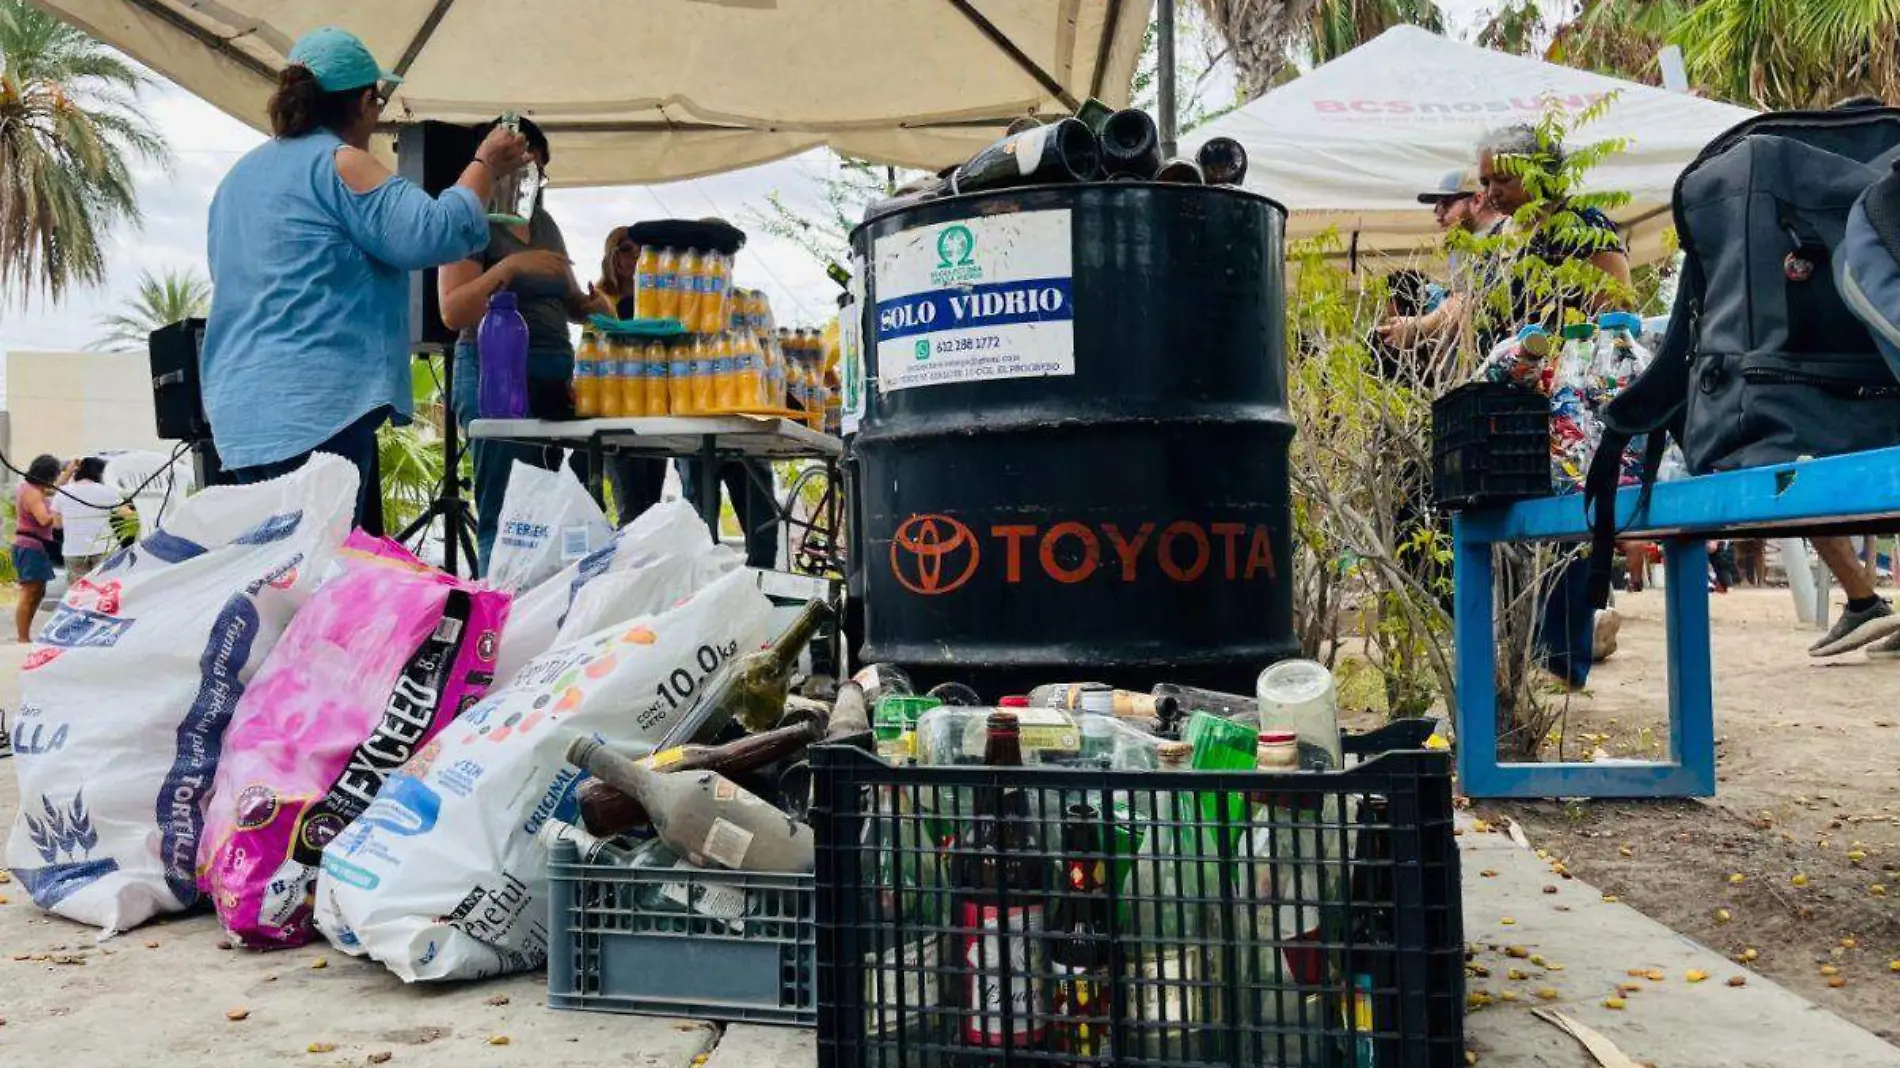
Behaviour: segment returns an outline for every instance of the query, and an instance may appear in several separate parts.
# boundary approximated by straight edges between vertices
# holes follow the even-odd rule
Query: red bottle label
[[[965,901],[958,907],[957,926],[962,928],[957,963],[975,973],[967,977],[965,1006],[975,1014],[963,1020],[963,1040],[971,1046],[998,1047],[1005,1045],[1006,1025],[1009,1045],[1020,1050],[1043,1041],[1048,1022],[1041,1018],[1041,979],[1032,963],[1032,938],[1045,928],[1042,905],[1005,908]],[[1006,987],[1008,995],[1008,1022],[1004,1017]]]

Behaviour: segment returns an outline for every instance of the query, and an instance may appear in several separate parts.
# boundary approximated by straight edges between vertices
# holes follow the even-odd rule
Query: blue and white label
[[[968,382],[1074,374],[1072,223],[1068,210],[1045,210],[971,219],[905,230],[875,242],[877,303],[872,315],[880,391]]]

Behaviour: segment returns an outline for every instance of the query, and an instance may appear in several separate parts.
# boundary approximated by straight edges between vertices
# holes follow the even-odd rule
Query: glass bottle
[[[819,628],[836,614],[828,602],[818,599],[809,600],[794,621],[767,647],[732,659],[713,677],[697,702],[667,732],[658,748],[665,749],[714,737],[736,718],[750,733],[768,730],[781,715],[800,654]]]
[[[1062,833],[1061,878],[1049,916],[1049,951],[1052,988],[1050,1051],[1074,1058],[1070,1063],[1109,1065],[1116,1063],[1110,1023],[1116,976],[1120,974],[1115,926],[1109,898],[1109,856],[1104,852],[1098,810],[1089,804],[1071,804],[1066,810]]]

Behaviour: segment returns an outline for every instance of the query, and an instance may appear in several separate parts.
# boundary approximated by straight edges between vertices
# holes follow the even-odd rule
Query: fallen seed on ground
[[[367,1055],[366,1059],[369,1064],[381,1064],[389,1061],[393,1055],[390,1051],[376,1051]]]
[[[1837,989],[1846,986],[1847,980],[1843,977],[1837,977],[1829,978],[1827,985],[1831,988]]]
[[[1732,918],[1732,913],[1726,908],[1719,908],[1715,910],[1713,918],[1717,924],[1724,924],[1729,922]]]
[[[1485,966],[1473,964],[1468,964],[1467,967],[1468,974],[1478,978],[1486,978],[1490,977],[1490,970]]]
[[[1692,969],[1686,972],[1685,977],[1689,983],[1699,983],[1704,981],[1710,976],[1706,972],[1699,970]]]
[[[1499,922],[1502,925],[1510,926],[1516,923],[1515,919],[1510,917],[1502,917]]]
[[[1499,1000],[1507,1002],[1515,1002],[1519,1000],[1519,995],[1513,991],[1507,990],[1500,993]]]
[[[235,1022],[245,1020],[249,1015],[249,1009],[238,1008],[229,1010],[225,1013],[227,1020]]]
[[[1739,885],[1745,882],[1746,876],[1742,873],[1734,873],[1729,876],[1728,881],[1731,885]]]
[[[1840,947],[1847,949],[1853,949],[1857,947],[1857,940],[1851,937],[1845,937],[1840,940]]]
[[[1559,997],[1559,993],[1554,987],[1541,987],[1534,991],[1535,996],[1544,1000],[1555,1000]]]
[[[1874,884],[1869,887],[1869,891],[1872,896],[1885,896],[1887,892],[1886,886],[1882,884]]]
[[[510,1003],[510,998],[506,995],[497,994],[486,999],[486,1004],[492,1006],[502,1006]]]
[[[1643,973],[1644,977],[1652,981],[1660,982],[1665,980],[1665,973],[1659,969],[1651,969]]]
[[[1620,899],[1618,895],[1610,894],[1604,894],[1601,899],[1606,903],[1617,903]]]
[[[1469,1051],[1465,1051],[1465,1062],[1467,1066],[1476,1066],[1479,1062],[1478,1056],[1475,1052]]]
[[[510,1044],[510,1040],[508,1036],[504,1035],[493,1035],[488,1040],[488,1044],[495,1046],[505,1046]]]
[[[1808,885],[1809,879],[1806,874],[1798,873],[1791,877],[1791,884],[1797,887],[1804,887]]]
[[[1492,878],[1496,877],[1498,873],[1494,870],[1484,870],[1480,872],[1481,877],[1488,878]]]
[[[1865,852],[1858,850],[1853,850],[1846,854],[1848,860],[1855,864],[1859,864],[1864,860],[1866,856]]]
[[[1507,956],[1514,959],[1526,959],[1530,956],[1529,952],[1526,948],[1519,946],[1506,946],[1504,951]]]
[[[1627,846],[1621,846],[1618,851],[1620,856],[1625,857],[1633,857],[1633,850]]]
[[[1546,885],[1542,887],[1542,892],[1545,894],[1554,894],[1558,893],[1558,888],[1553,885]]]
[[[153,940],[155,941],[148,941],[144,943],[145,948],[152,949],[159,948],[160,942]]]
[[[1726,985],[1730,987],[1742,987],[1746,985],[1746,980],[1744,976],[1737,975],[1729,978]]]
[[[307,1052],[313,1054],[320,1054],[334,1052],[336,1048],[335,1043],[325,1042],[312,1042],[307,1047]]]
[[[1618,984],[1616,988],[1618,994],[1623,995],[1633,994],[1644,989],[1640,984],[1627,984]]]
[[[1819,974],[1823,976],[1835,976],[1839,974],[1839,968],[1831,964],[1820,966]]]
[[[1520,969],[1514,969],[1507,971],[1507,978],[1516,981],[1521,981],[1529,978],[1528,973]]]
[[[1624,1010],[1626,1003],[1622,997],[1609,997],[1604,1000],[1603,1004],[1605,1008],[1613,1010]]]
[[[1529,958],[1531,964],[1542,967],[1546,963],[1545,958],[1540,955],[1534,954]]]

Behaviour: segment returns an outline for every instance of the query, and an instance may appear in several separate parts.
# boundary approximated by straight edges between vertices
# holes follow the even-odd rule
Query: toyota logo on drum
[[[961,521],[943,514],[916,514],[904,521],[893,534],[890,550],[891,569],[896,580],[910,591],[922,595],[937,595],[951,592],[965,584],[977,571],[980,552],[975,534]]]

